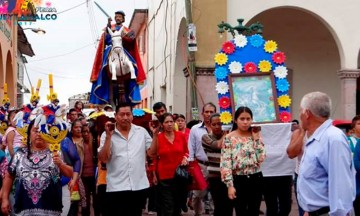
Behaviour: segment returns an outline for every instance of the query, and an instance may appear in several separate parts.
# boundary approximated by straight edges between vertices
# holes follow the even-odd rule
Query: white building
[[[256,1],[244,0],[240,1],[236,0],[198,0],[192,2],[192,18],[198,30],[198,51],[195,56],[198,88],[205,102],[217,102],[216,91],[211,89],[215,84],[214,77],[204,75],[209,74],[214,66],[213,59],[214,54],[220,49],[221,41],[216,34],[217,28],[216,24],[223,20],[232,25],[237,25],[236,19],[243,18],[247,24],[251,24],[258,21],[264,25],[263,37],[268,40],[274,40],[278,43],[279,49],[287,55],[286,65],[291,72],[288,78],[291,84],[292,110],[294,118],[297,118],[299,104],[303,95],[312,91],[322,91],[330,95],[333,101],[333,118],[351,119],[356,113],[360,113],[360,93],[356,100],[357,86],[357,79],[359,75],[360,61],[359,55],[360,41],[360,14],[358,10],[360,6],[360,2],[347,0],[343,1],[327,0],[308,1],[288,0],[260,0]],[[180,1],[171,0],[165,1],[155,0],[149,2],[149,47],[148,80],[150,85],[153,89],[149,91],[150,101],[150,107],[154,102],[163,101],[168,105],[169,111],[184,113],[188,113],[191,106],[189,85],[191,85],[191,80],[184,77],[182,69],[186,67],[186,59],[189,55],[184,55],[183,38],[186,44],[186,0]],[[215,48],[208,45],[210,40],[216,45]],[[199,73],[208,67],[207,72],[203,74]],[[201,108],[200,98],[198,96],[199,106]]]

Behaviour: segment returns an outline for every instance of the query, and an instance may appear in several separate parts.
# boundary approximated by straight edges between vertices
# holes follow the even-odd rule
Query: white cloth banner
[[[265,160],[262,164],[261,167],[264,177],[278,176],[293,175],[295,170],[296,163],[296,159],[289,159],[286,150],[288,145],[289,145],[292,133],[291,130],[291,123],[269,123],[265,124],[261,124],[261,134],[265,148],[266,152],[266,156]]]

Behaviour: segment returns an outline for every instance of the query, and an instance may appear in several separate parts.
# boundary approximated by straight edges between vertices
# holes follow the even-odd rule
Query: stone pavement
[[[294,191],[293,193],[292,200],[292,206],[291,211],[289,215],[290,216],[298,216],[298,208],[296,200],[294,195]],[[188,213],[183,213],[182,216],[194,216],[194,212],[190,210],[189,211]],[[261,210],[264,212],[266,212],[266,206],[264,200],[261,204]],[[210,215],[204,214],[201,216],[212,216]],[[143,216],[148,216],[148,214],[146,213],[144,213]],[[235,216],[235,212],[234,211],[234,216]],[[154,215],[156,215],[155,213]]]

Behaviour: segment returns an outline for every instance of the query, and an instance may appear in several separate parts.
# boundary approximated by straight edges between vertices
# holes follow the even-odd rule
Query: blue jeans
[[[298,202],[297,193],[297,184],[298,174],[295,173],[294,184],[295,196],[298,204],[298,208],[299,216],[303,216],[304,215],[304,211],[301,207]]]

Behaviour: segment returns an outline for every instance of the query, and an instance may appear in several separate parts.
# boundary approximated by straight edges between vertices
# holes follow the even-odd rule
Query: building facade
[[[18,53],[17,46],[17,22],[15,16],[12,16],[11,19],[6,18],[0,19],[0,90],[0,100],[2,100],[4,94],[3,87],[6,82],[8,86],[8,95],[11,102],[11,106],[17,106],[17,99],[16,101],[17,93],[17,51]]]
[[[213,76],[214,65],[213,61],[214,55],[226,38],[220,38],[218,34],[216,25],[221,21],[226,19],[226,4],[218,4],[218,0],[199,0],[195,1],[185,0],[179,1],[173,0],[161,1],[159,0],[149,1],[148,41],[148,88],[148,103],[150,107],[156,102],[162,101],[166,104],[169,112],[180,113],[186,115],[188,119],[192,113],[192,108],[202,108],[203,104],[207,102],[217,102],[217,95],[214,87],[216,82]],[[196,27],[197,51],[192,53],[188,52],[188,24],[193,22]]]
[[[298,1],[292,0],[267,1],[207,0],[189,1],[191,0],[177,1],[172,0],[164,1],[156,0],[149,3],[149,81],[150,85],[149,98],[149,104],[159,101],[165,102],[172,112],[189,113],[192,105],[190,88],[193,79],[184,77],[183,70],[193,59],[195,63],[197,94],[197,106],[201,109],[203,102],[217,102],[217,95],[215,91],[215,80],[213,76],[214,56],[220,48],[225,39],[231,39],[231,34],[219,39],[216,25],[222,21],[227,22],[232,25],[237,25],[237,18],[243,18],[248,25],[258,21],[264,25],[263,36],[266,40],[273,40],[277,42],[279,49],[286,53],[286,64],[290,72],[289,81],[291,85],[292,111],[293,117],[297,119],[300,101],[303,95],[312,91],[321,91],[329,94],[332,99],[333,111],[331,118],[351,119],[356,113],[356,109],[360,113],[360,94],[357,94],[360,63],[359,51],[360,45],[360,29],[356,28],[360,21],[360,15],[357,11],[360,3],[355,1],[320,0],[315,2]],[[189,21],[195,24],[197,31],[197,44],[198,51],[193,56],[187,52],[186,42],[187,28]]]
[[[130,28],[134,32],[136,36],[135,40],[137,41],[138,49],[141,61],[145,72],[149,71],[148,70],[148,32],[147,24],[148,18],[148,10],[146,9],[135,9],[132,16],[129,26],[129,30]],[[140,86],[141,90],[140,90],[142,101],[140,105],[139,103],[139,108],[147,108],[148,106],[148,86],[146,80],[144,84]]]

